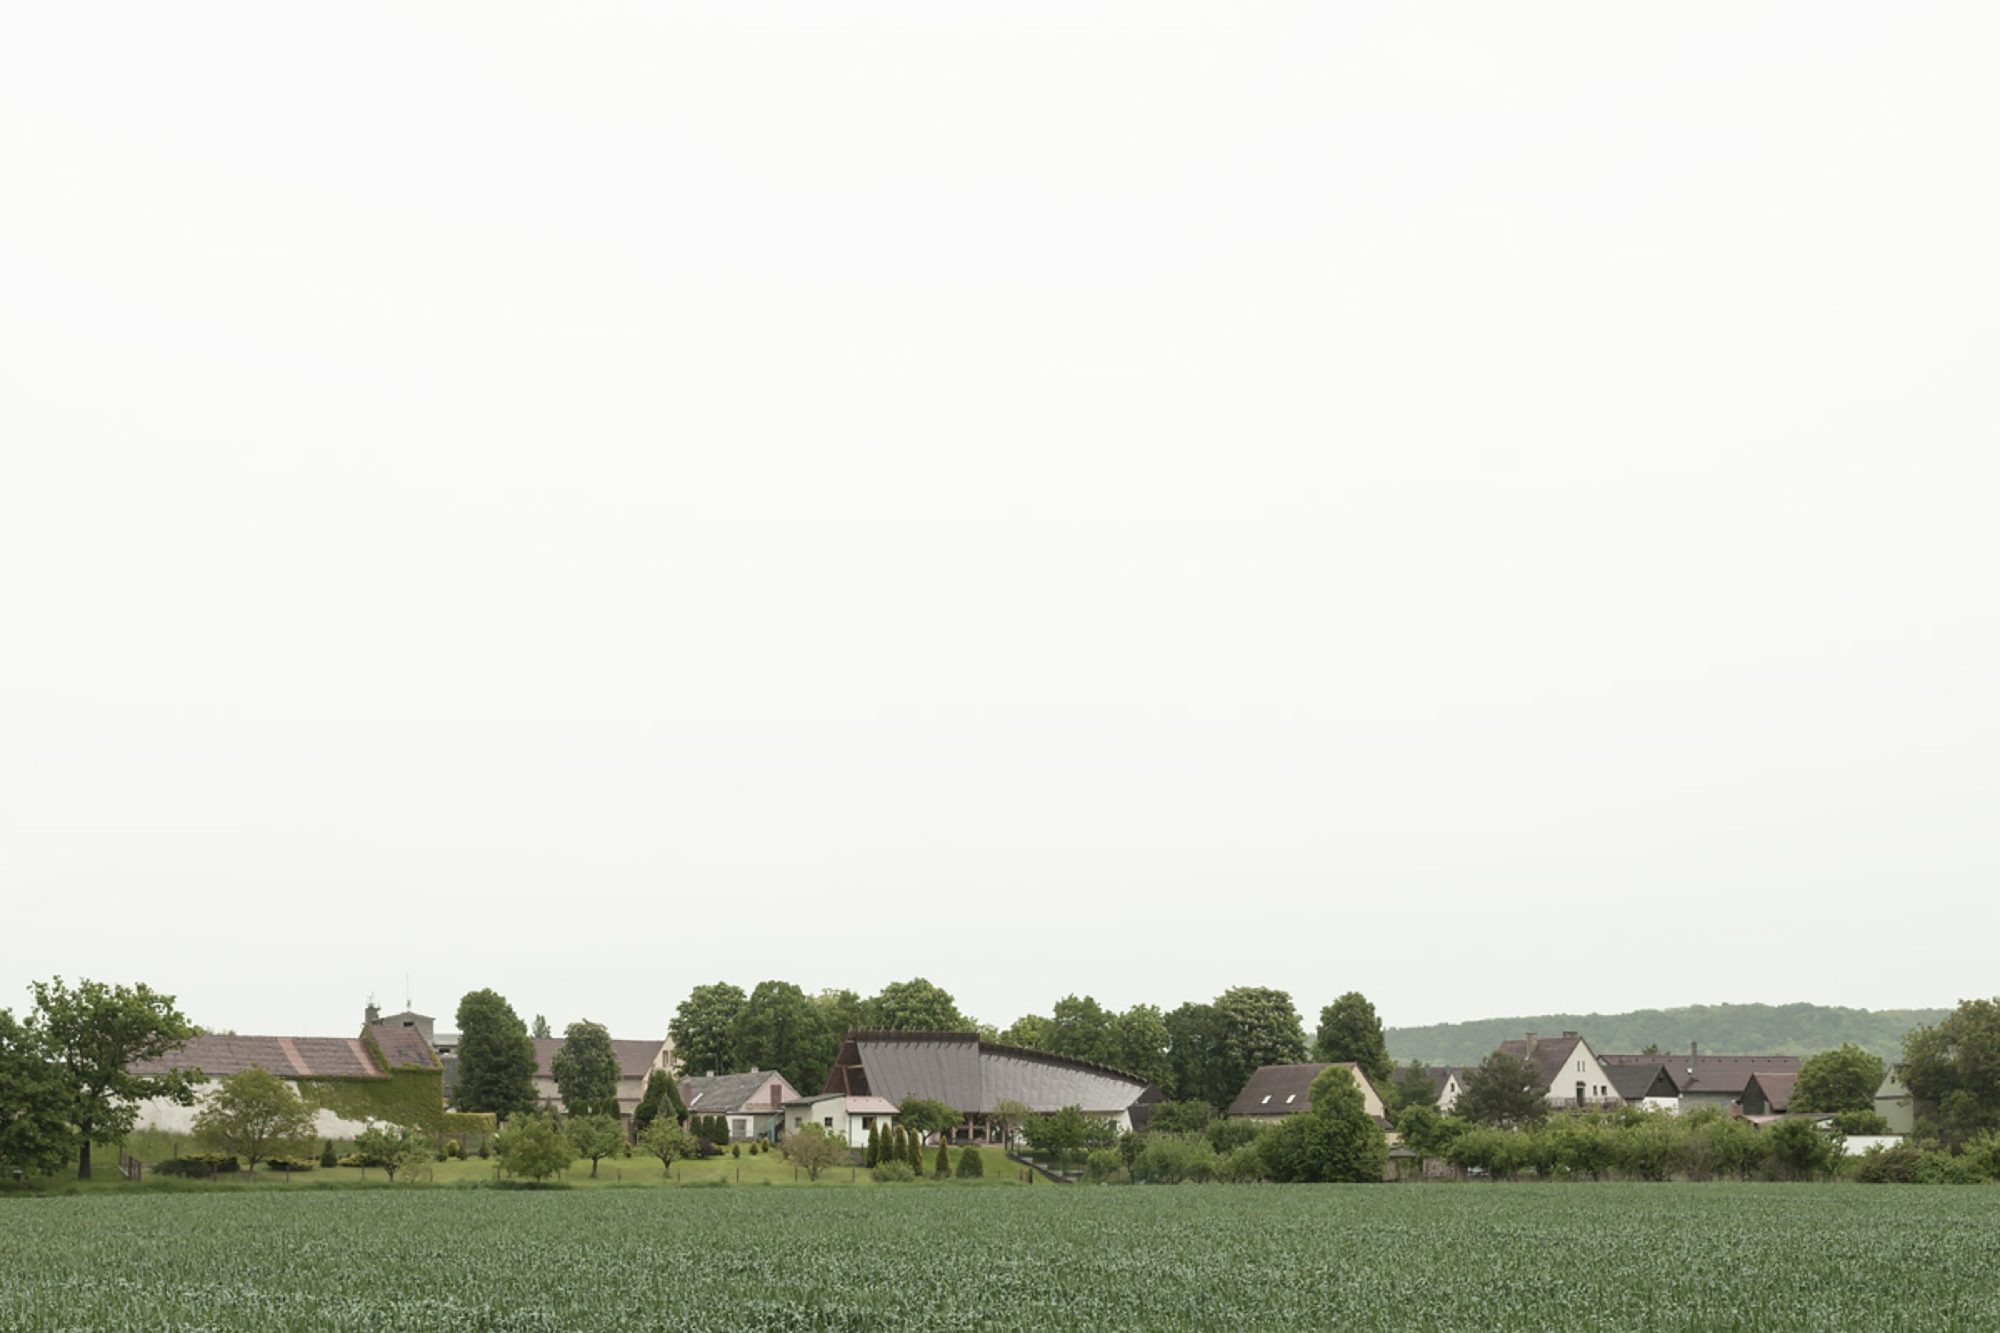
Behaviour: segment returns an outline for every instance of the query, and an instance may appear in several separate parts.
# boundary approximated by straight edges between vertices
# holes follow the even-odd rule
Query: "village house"
[[[1556,1038],[1540,1038],[1534,1033],[1527,1033],[1524,1040],[1502,1041],[1499,1052],[1528,1062],[1537,1071],[1538,1089],[1551,1109],[1576,1109],[1617,1105],[1622,1101],[1607,1071],[1584,1039],[1571,1030]]]
[[[731,1140],[777,1139],[787,1103],[799,1100],[799,1094],[782,1075],[771,1071],[755,1070],[742,1073],[717,1075],[712,1073],[699,1077],[682,1079],[679,1085],[682,1100],[690,1117],[720,1115],[727,1118]]]
[[[1797,1078],[1797,1073],[1752,1072],[1748,1078],[1738,1104],[1742,1114],[1750,1118],[1786,1115]]]
[[[1728,1111],[1739,1106],[1751,1076],[1759,1074],[1797,1075],[1803,1061],[1797,1056],[1759,1055],[1704,1056],[1694,1044],[1688,1053],[1613,1054],[1602,1057],[1606,1067],[1651,1067],[1664,1069],[1678,1090],[1677,1109],[1684,1113],[1705,1105]]]
[[[1349,1072],[1361,1092],[1366,1113],[1386,1130],[1390,1127],[1381,1097],[1357,1063],[1343,1062],[1337,1064],[1321,1063],[1270,1065],[1257,1068],[1224,1113],[1230,1118],[1243,1118],[1272,1123],[1310,1111],[1309,1090],[1319,1075],[1332,1068],[1342,1068]]]
[[[1909,1135],[1915,1131],[1914,1101],[1911,1092],[1901,1079],[1899,1070],[1893,1066],[1888,1069],[1882,1082],[1874,1094],[1874,1110],[1886,1119],[1890,1133],[1900,1135]]]
[[[1141,1078],[1104,1065],[981,1040],[975,1032],[849,1032],[821,1092],[880,1098],[898,1104],[912,1096],[940,1102],[959,1111],[966,1120],[951,1136],[956,1142],[998,1143],[1001,1136],[991,1117],[1001,1102],[1018,1102],[1036,1114],[1049,1114],[1073,1105],[1126,1131],[1142,1130],[1153,1105],[1163,1099],[1158,1089]]]
[[[808,1124],[817,1124],[828,1134],[855,1148],[865,1147],[875,1126],[894,1124],[897,1106],[886,1098],[868,1095],[852,1095],[842,1092],[831,1092],[788,1101],[784,1107],[787,1136]]]
[[[1462,1073],[1460,1068],[1453,1066],[1428,1066],[1426,1072],[1436,1092],[1435,1106],[1440,1113],[1449,1113],[1463,1092]]]

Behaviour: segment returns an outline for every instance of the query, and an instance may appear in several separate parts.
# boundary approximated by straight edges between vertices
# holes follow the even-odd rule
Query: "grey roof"
[[[1092,1113],[1113,1114],[1159,1099],[1158,1091],[1142,1079],[1111,1067],[1022,1048],[981,1041],[976,1033],[924,1032],[851,1032],[828,1078],[827,1090],[879,1096],[898,1102],[911,1096],[940,1101],[964,1113],[989,1113],[1002,1101],[1019,1101],[1035,1112],[1052,1112],[1072,1104]]]
[[[683,1103],[692,1114],[770,1113],[796,1096],[796,1091],[774,1071],[755,1070],[742,1073],[686,1078],[680,1084]],[[778,1103],[762,1095],[775,1078],[782,1085]]]
[[[1567,1033],[1559,1037],[1538,1039],[1531,1050],[1525,1039],[1503,1041],[1498,1048],[1501,1052],[1518,1059],[1526,1059],[1537,1069],[1543,1091],[1551,1089],[1566,1071],[1572,1054],[1579,1045],[1586,1045],[1581,1037],[1574,1033]]]
[[[1605,1063],[1603,1066],[1614,1090],[1620,1098],[1626,1101],[1638,1101],[1647,1097],[1671,1098],[1678,1096],[1678,1088],[1669,1071],[1663,1065],[1641,1064],[1625,1065]]]
[[[1308,1091],[1318,1075],[1335,1065],[1326,1063],[1264,1065],[1254,1071],[1242,1090],[1225,1111],[1226,1116],[1288,1116],[1310,1110]],[[1359,1081],[1366,1078],[1353,1062],[1341,1062]]]

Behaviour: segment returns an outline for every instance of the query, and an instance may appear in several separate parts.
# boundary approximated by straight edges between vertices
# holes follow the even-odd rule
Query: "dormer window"
[[[1262,1099],[1260,1104],[1269,1104],[1272,1098],[1271,1095],[1267,1094]]]
[[[1296,1099],[1296,1094],[1289,1094],[1286,1098],[1286,1104],[1292,1104]]]

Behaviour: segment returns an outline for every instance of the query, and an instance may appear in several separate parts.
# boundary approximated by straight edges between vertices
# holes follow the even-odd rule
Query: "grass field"
[[[478,1189],[141,1191],[0,1199],[0,1330],[303,1330],[956,1329],[1253,1328],[1523,1332],[1550,1329],[1667,1331],[1992,1330],[2000,1326],[2000,1188],[1526,1184],[1505,1186],[880,1189],[626,1188],[533,1192]]]

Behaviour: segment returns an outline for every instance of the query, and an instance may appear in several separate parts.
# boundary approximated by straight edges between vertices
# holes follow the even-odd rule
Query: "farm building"
[[[1760,1117],[1786,1114],[1797,1078],[1797,1073],[1777,1073],[1763,1071],[1751,1073],[1739,1100],[1742,1113],[1747,1116]]]
[[[788,1103],[799,1100],[799,1094],[778,1072],[755,1070],[742,1073],[683,1078],[679,1085],[682,1100],[690,1116],[727,1116],[732,1140],[774,1139]]]
[[[1650,1110],[1677,1110],[1679,1105],[1679,1089],[1666,1066],[1659,1064],[1620,1065],[1606,1060],[1604,1067],[1618,1098],[1628,1105],[1638,1106]]]
[[[818,1124],[829,1134],[856,1148],[866,1147],[872,1129],[879,1123],[893,1123],[897,1112],[895,1104],[881,1097],[833,1092],[786,1102],[784,1109],[787,1135],[807,1124]]]
[[[1874,1109],[1887,1119],[1891,1133],[1907,1135],[1913,1132],[1915,1127],[1914,1106],[1912,1095],[1895,1067],[1891,1066],[1874,1095]]]
[[[1771,1055],[1701,1055],[1695,1046],[1687,1054],[1613,1054],[1602,1057],[1604,1066],[1650,1066],[1664,1069],[1677,1088],[1679,1111],[1686,1112],[1704,1105],[1727,1110],[1739,1105],[1752,1074],[1797,1074],[1802,1062],[1800,1057]]]
[[[166,1056],[133,1064],[132,1071],[148,1075],[194,1069],[209,1078],[192,1106],[182,1106],[163,1098],[140,1103],[137,1125],[179,1132],[188,1132],[214,1079],[260,1066],[320,1105],[315,1132],[322,1138],[353,1137],[375,1119],[389,1119],[436,1128],[445,1121],[441,1063],[418,1025],[371,1021],[354,1038],[216,1035],[199,1035]],[[375,1021],[377,1012],[371,1005],[366,1016]]]
[[[1231,1118],[1246,1118],[1275,1122],[1310,1110],[1309,1089],[1318,1075],[1331,1068],[1345,1068],[1360,1088],[1367,1113],[1385,1128],[1389,1128],[1384,1105],[1377,1091],[1357,1064],[1346,1062],[1338,1064],[1318,1063],[1271,1065],[1258,1068],[1224,1113]]]
[[[911,1096],[942,1102],[965,1115],[965,1123],[952,1136],[959,1142],[998,1141],[990,1116],[1001,1102],[1019,1102],[1036,1114],[1049,1114],[1072,1105],[1128,1130],[1142,1129],[1152,1106],[1163,1098],[1153,1084],[1108,1066],[981,1040],[975,1032],[849,1032],[821,1092],[884,1098],[896,1104]]]

